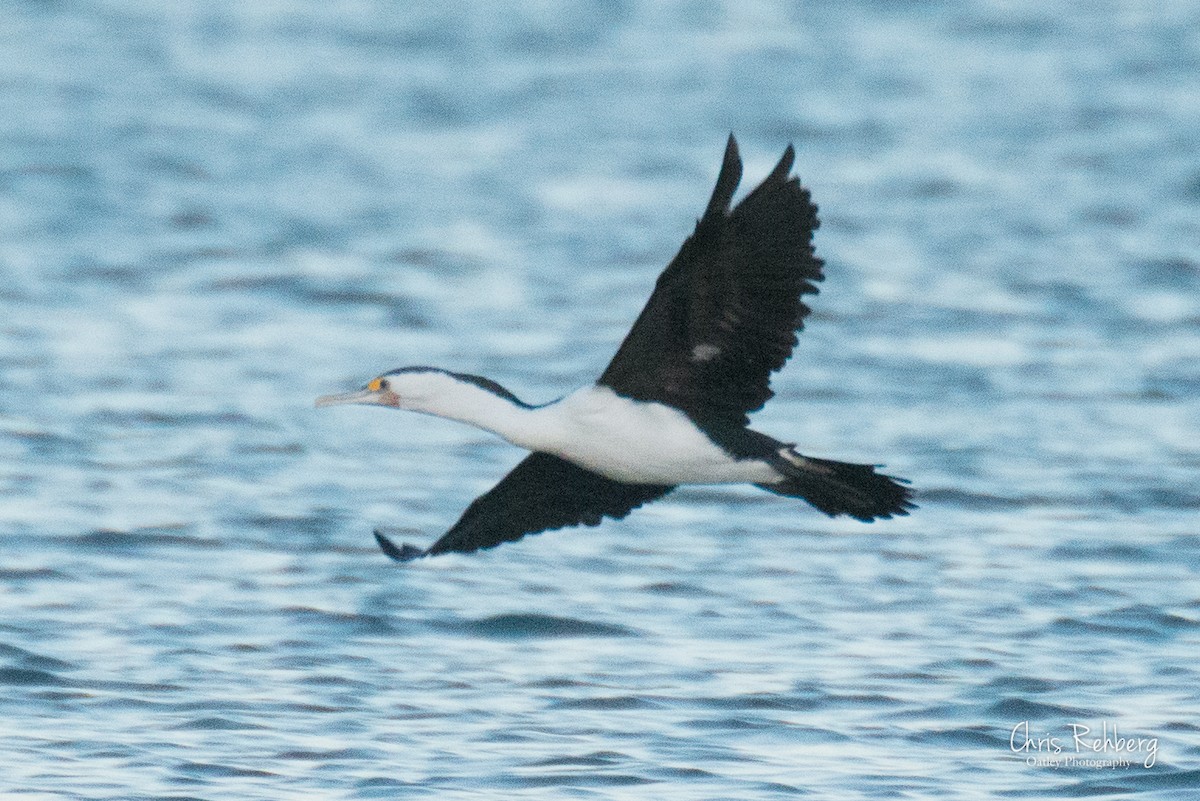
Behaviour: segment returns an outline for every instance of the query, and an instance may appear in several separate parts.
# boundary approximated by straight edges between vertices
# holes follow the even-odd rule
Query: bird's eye
[[[387,390],[389,387],[389,382],[384,378],[380,377],[372,380],[367,386],[368,391],[377,392],[383,390]]]

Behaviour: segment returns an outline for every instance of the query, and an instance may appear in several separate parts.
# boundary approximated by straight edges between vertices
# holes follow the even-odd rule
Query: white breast
[[[777,481],[781,476],[762,460],[735,460],[714,443],[680,411],[662,404],[636,401],[621,397],[608,388],[597,385],[583,388],[555,403],[535,411],[547,439],[537,444],[537,449],[546,451],[612,479],[629,483],[680,484],[759,483]]]

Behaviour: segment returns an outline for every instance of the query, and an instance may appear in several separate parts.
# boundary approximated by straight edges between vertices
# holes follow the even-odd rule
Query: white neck
[[[496,434],[513,444],[531,450],[544,434],[535,418],[537,409],[518,405],[483,388],[469,383],[455,380],[448,380],[442,391],[424,398],[412,398],[402,404],[401,408],[463,422]]]

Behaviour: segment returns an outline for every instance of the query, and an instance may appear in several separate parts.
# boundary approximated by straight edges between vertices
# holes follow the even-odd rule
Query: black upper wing
[[[818,292],[814,282],[822,280],[822,261],[814,256],[811,233],[818,227],[817,211],[808,191],[789,173],[795,153],[790,144],[770,175],[730,212],[730,203],[741,177],[742,166],[736,142],[731,134],[714,192],[694,232],[659,278],[654,293],[598,383],[633,399],[663,402],[682,410],[699,424],[742,426],[748,423],[747,413],[758,410],[773,394],[769,386],[770,374],[784,365],[797,341],[795,336],[809,310],[800,296]]]
[[[632,485],[611,480],[549,454],[535,452],[528,456],[494,487],[471,503],[457,523],[428,549],[422,550],[406,545],[399,549],[377,533],[381,544],[389,556],[402,560],[448,552],[469,552],[493,547],[507,541],[515,541],[526,535],[579,524],[598,525],[604,517],[624,518],[632,509],[666,495],[674,487],[659,485]]]

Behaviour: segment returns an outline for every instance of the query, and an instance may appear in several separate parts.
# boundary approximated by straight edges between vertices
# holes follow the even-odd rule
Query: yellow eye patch
[[[369,382],[367,386],[367,390],[374,392],[379,391],[382,387],[382,378],[377,377]]]

